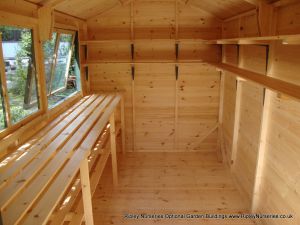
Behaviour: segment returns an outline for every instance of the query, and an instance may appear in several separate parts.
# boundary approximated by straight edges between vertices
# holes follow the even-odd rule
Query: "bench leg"
[[[82,194],[84,211],[85,223],[88,225],[94,225],[93,217],[92,202],[91,189],[89,175],[89,173],[88,158],[84,159],[80,166],[80,173],[82,190]]]
[[[122,153],[125,154],[126,150],[125,145],[126,147],[125,138],[125,107],[124,96],[122,96],[121,103],[121,127],[122,143]]]
[[[115,123],[115,117],[114,113],[113,113],[110,118],[110,138],[111,150],[112,164],[113,182],[114,186],[117,186],[118,184],[117,164],[116,146],[116,140]]]

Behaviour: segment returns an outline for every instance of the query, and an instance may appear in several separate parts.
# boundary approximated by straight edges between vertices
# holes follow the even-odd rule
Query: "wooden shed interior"
[[[89,225],[130,224],[202,224],[215,225],[219,224],[300,225],[300,0],[44,0],[1,0],[0,5],[0,171],[0,225],[21,224],[33,225],[50,224],[85,224]]]

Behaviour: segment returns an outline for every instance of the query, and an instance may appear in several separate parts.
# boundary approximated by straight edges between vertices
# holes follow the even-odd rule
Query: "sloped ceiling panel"
[[[189,0],[188,3],[189,4],[200,9],[207,11],[216,16],[219,18],[224,19],[229,18],[238,14],[241,13],[245,12],[254,8],[255,8],[255,6],[243,0],[193,0]]]
[[[60,2],[54,8],[58,10],[80,18],[86,19],[91,18],[109,10],[116,6],[120,6],[124,3],[130,2],[131,0],[66,0],[62,1],[54,0],[26,0],[34,3],[43,5],[46,2]],[[238,14],[255,8],[254,4],[251,4],[249,0],[177,0],[181,5],[186,3],[192,7],[204,10],[221,19],[225,19],[234,16]],[[143,4],[147,2],[162,2],[160,3],[176,1],[174,0],[132,0]],[[266,2],[271,0],[265,0]]]
[[[117,0],[69,0],[65,0],[65,1],[55,7],[57,10],[68,13],[68,14],[81,18],[87,19],[97,15],[106,11],[110,9],[116,5],[120,5],[121,3]]]

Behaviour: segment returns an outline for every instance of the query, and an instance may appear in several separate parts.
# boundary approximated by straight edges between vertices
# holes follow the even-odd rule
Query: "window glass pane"
[[[70,60],[70,52],[72,45],[72,40],[73,36],[70,34],[60,34],[59,44],[58,48],[56,65],[55,67],[54,80],[52,83],[52,90],[53,92],[62,88],[65,88],[66,84],[68,64]]]
[[[72,44],[73,36],[74,35],[70,34],[59,33],[57,36],[59,35],[58,50],[56,64],[54,68],[52,67],[54,71],[52,80],[51,89],[48,95],[48,107],[51,108],[55,106],[73,94],[81,90],[80,77],[80,73],[78,51],[78,44],[77,35],[75,38],[75,45],[73,42]],[[50,44],[46,42],[43,44],[49,46]],[[44,51],[48,50],[44,46]],[[72,53],[70,56],[70,52]]]
[[[0,32],[2,32],[2,37],[3,41],[2,43],[7,83],[7,87],[10,107],[12,125],[13,124],[18,122],[27,116],[35,112],[39,109],[36,81],[36,76],[34,52],[32,29],[19,28],[6,26],[0,26]]]
[[[47,93],[51,92],[50,91],[51,79],[51,73],[54,62],[54,58],[55,48],[56,43],[57,33],[53,33],[51,41],[44,42],[43,48],[44,52],[44,57],[45,73],[46,77]]]

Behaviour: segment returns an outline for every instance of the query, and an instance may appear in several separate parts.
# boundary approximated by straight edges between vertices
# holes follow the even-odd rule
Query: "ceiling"
[[[255,5],[243,0],[189,0],[188,4],[190,4],[195,7],[201,8],[201,9],[211,13],[221,19],[225,19],[250,10],[256,7],[255,6]]]
[[[124,6],[132,1],[146,1],[173,2],[176,0],[25,0],[36,4],[43,5],[49,5],[53,6],[56,10],[84,19],[88,19],[98,15],[115,7],[120,6]],[[220,19],[225,19],[233,16],[247,11],[255,8],[257,3],[262,0],[179,0],[177,1],[181,4],[188,4],[192,7],[201,9],[206,11]],[[263,0],[267,2],[273,1],[275,0]]]

